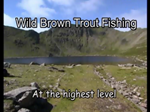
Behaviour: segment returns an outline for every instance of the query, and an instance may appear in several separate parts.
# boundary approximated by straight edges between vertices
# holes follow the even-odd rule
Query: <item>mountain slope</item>
[[[4,57],[17,57],[38,56],[67,56],[86,55],[123,55],[130,56],[141,55],[146,56],[147,46],[147,29],[137,29],[136,31],[122,32],[109,28],[77,28],[76,29],[74,25],[73,24],[71,28],[53,28],[47,31],[40,33],[38,33],[32,30],[26,31],[7,26],[4,26]]]

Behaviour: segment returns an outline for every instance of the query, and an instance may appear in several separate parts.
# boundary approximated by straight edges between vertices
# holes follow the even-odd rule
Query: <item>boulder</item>
[[[140,106],[146,108],[147,108],[147,104],[145,103],[140,103]]]
[[[6,62],[5,61],[3,67],[6,68],[10,68],[11,64],[12,63]]]
[[[129,63],[123,66],[127,67],[134,67],[134,65],[130,63]]]
[[[132,91],[137,92],[137,90],[140,88],[137,87]]]
[[[30,110],[25,108],[22,108],[17,111],[19,112],[32,112]]]
[[[34,93],[33,91],[26,91],[22,96],[22,97],[17,100],[17,101],[21,107],[28,107],[32,105],[36,99],[36,97],[32,98],[34,97],[32,97]]]
[[[141,101],[138,99],[132,99],[133,102],[137,104]]]
[[[45,65],[47,64],[43,63],[39,66],[47,66]]]
[[[141,94],[138,92],[136,92],[136,94],[139,98]]]
[[[34,103],[35,104],[28,108],[33,112],[51,112],[52,108],[53,110],[53,105],[48,102],[47,99],[41,98],[37,98]]]
[[[25,87],[15,89],[8,92],[4,93],[4,99],[7,99],[18,100],[18,98],[21,98],[23,94],[27,91],[34,91],[38,89],[35,87],[29,87],[25,86]]]
[[[139,97],[135,95],[132,95],[132,98],[135,99],[139,99]]]
[[[6,77],[10,76],[10,75],[7,71],[7,70],[3,68],[3,76]]]
[[[81,66],[81,64],[77,64],[76,66]]]
[[[123,96],[129,96],[129,93],[125,92],[123,92]]]
[[[140,97],[139,96],[139,100],[141,101],[145,98]]]
[[[124,80],[120,83],[122,84],[126,84],[126,80]]]
[[[29,86],[39,88],[39,85],[35,82],[33,82],[29,84],[31,85]]]
[[[53,88],[53,85],[49,85],[49,88]]]
[[[35,62],[32,62],[28,65],[39,65],[39,64]]]
[[[73,68],[73,66],[66,66],[66,68]]]

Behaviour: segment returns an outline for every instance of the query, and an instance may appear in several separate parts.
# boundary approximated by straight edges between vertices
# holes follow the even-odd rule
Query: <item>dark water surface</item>
[[[29,64],[31,62],[35,62],[39,64],[45,63],[48,64],[114,64],[125,63],[123,64],[128,63],[132,63],[133,61],[133,60],[126,58],[117,57],[109,56],[74,56],[70,57],[41,57],[25,58],[8,58],[4,59],[5,62],[9,62],[13,64]]]

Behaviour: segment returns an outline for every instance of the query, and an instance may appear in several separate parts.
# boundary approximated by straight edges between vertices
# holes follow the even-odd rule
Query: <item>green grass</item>
[[[100,89],[100,91],[112,91],[112,89],[103,83],[93,72],[93,67],[95,66],[89,65],[84,65],[72,68],[66,68],[65,66],[53,65],[56,67],[61,69],[64,68],[65,72],[66,73],[56,72],[51,72],[47,70],[50,65],[42,67],[40,67],[36,65],[31,66],[27,65],[12,65],[12,68],[7,71],[15,76],[19,76],[21,77],[16,77],[10,78],[6,77],[5,80],[9,81],[15,78],[16,82],[8,86],[5,86],[5,91],[7,91],[20,87],[28,85],[32,82],[37,82],[41,88],[42,84],[43,85],[47,86],[51,84],[51,85],[55,85],[55,84],[60,76],[64,75],[65,76],[61,79],[59,88],[65,89],[66,91],[70,88],[72,92],[73,91],[78,88],[78,91],[89,91],[93,90],[95,92],[94,97],[95,98],[84,99],[76,98],[74,102],[69,99],[65,98],[58,98],[60,99],[54,98],[49,98],[48,100],[51,104],[56,105],[58,105],[51,111],[54,112],[105,112],[120,112],[118,111],[127,112],[140,112],[140,111],[134,104],[130,102],[118,93],[117,94],[117,98],[111,99],[111,100],[107,98],[103,99],[101,98],[97,98],[96,95],[97,89]],[[121,110],[118,110],[112,107],[115,105],[121,105]],[[106,106],[111,107],[113,108],[107,108],[106,108]],[[112,99],[114,103],[111,102]]]

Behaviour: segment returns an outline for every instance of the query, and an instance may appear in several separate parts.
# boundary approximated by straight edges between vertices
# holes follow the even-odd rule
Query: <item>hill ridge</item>
[[[50,28],[49,30],[42,32],[39,33],[33,30],[24,30],[4,25],[4,57],[18,57],[39,56],[67,56],[88,55],[124,55],[124,54],[128,56],[133,55],[139,55],[138,51],[142,51],[142,55],[146,55],[147,39],[147,29],[145,28],[139,28],[135,31],[122,32],[114,29],[105,27],[106,28],[76,28],[73,24],[71,28]],[[134,48],[134,52],[133,54],[133,50]]]

